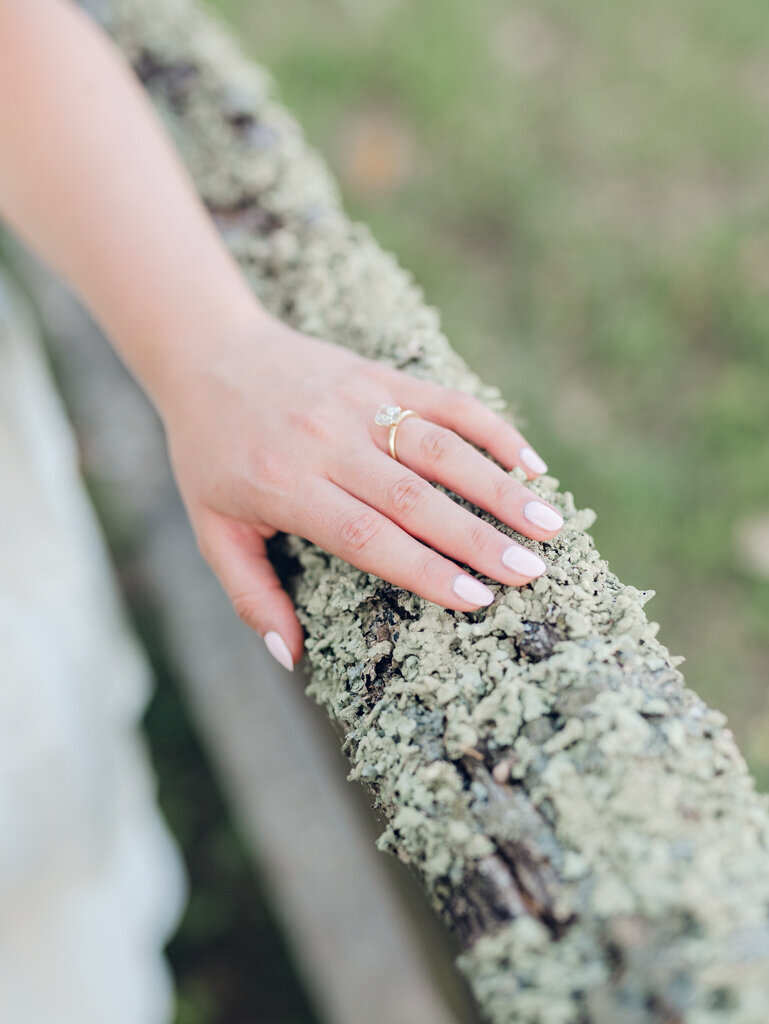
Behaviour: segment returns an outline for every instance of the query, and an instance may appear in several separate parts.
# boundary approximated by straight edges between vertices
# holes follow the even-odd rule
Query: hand
[[[264,636],[270,651],[289,668],[300,656],[304,639],[297,617],[266,556],[265,541],[279,530],[299,534],[359,567],[444,606],[465,611],[491,603],[492,592],[457,566],[452,558],[506,584],[519,585],[544,572],[542,560],[429,485],[436,480],[532,538],[544,541],[562,526],[560,515],[460,438],[482,446],[506,468],[522,464],[530,477],[546,468],[514,429],[472,398],[372,363],[336,346],[293,331],[263,312],[220,238],[139,85],[113,47],[81,10],[66,2],[27,1],[0,5],[0,41],[5,41],[0,66],[0,212],[79,293],[155,403],[165,422],[175,474],[201,549],[244,620]],[[409,417],[398,429],[399,464],[388,455],[388,430],[373,423],[381,404],[415,409],[423,418]]]
[[[428,480],[443,484],[525,535],[540,541],[551,538],[564,522],[557,511],[466,442],[482,446],[507,469],[521,465],[530,479],[547,468],[517,431],[473,397],[426,382],[358,356],[338,346],[299,333],[263,313],[243,336],[230,339],[188,369],[171,403],[162,409],[176,478],[202,551],[243,620],[264,637],[272,654],[290,669],[302,655],[303,633],[292,604],[266,556],[265,541],[280,530],[300,535],[360,568],[448,608],[468,611],[492,603],[492,591],[457,566],[458,561],[504,584],[521,585],[546,571],[543,560],[433,487]],[[382,403],[416,410],[421,416],[405,418],[397,430],[397,462],[388,453],[388,428],[376,425],[373,418]]]

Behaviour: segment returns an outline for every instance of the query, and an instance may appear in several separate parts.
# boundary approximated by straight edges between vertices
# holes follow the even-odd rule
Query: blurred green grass
[[[661,623],[661,638],[676,654],[685,654],[687,683],[727,713],[762,787],[769,787],[769,581],[754,567],[760,553],[740,554],[739,533],[749,516],[769,516],[769,10],[761,0],[601,3],[428,0],[282,0],[281,4],[218,0],[214,4],[237,28],[244,48],[274,72],[283,98],[340,179],[348,211],[371,225],[380,242],[416,273],[455,346],[514,403],[531,440],[566,488],[599,513],[594,533],[600,550],[625,582],[658,591],[647,611]]]

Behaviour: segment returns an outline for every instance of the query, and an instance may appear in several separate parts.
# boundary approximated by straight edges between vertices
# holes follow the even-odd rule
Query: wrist
[[[268,332],[275,319],[244,286],[244,293],[231,295],[224,303],[218,295],[217,301],[207,304],[198,300],[175,310],[173,316],[160,316],[153,322],[142,324],[138,341],[134,336],[115,334],[116,345],[152,402],[165,425],[177,409],[185,405],[187,395],[196,390],[199,381],[211,375],[212,368],[227,358],[227,353],[244,345],[253,349]]]

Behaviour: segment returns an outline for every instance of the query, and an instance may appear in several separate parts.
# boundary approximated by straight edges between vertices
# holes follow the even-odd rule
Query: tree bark
[[[306,627],[311,694],[343,728],[352,777],[365,783],[388,823],[377,844],[414,867],[433,904],[464,947],[458,961],[486,1017],[497,1024],[646,1024],[650,1022],[765,1024],[769,1000],[769,804],[756,790],[723,717],[692,694],[642,608],[650,595],[621,584],[596,551],[587,530],[595,517],[547,476],[532,486],[560,508],[567,520],[558,538],[540,547],[548,563],[548,575],[522,589],[499,587],[491,608],[469,616],[443,610],[360,571],[297,537],[280,537],[271,550]],[[334,184],[290,117],[271,97],[269,77],[244,59],[222,29],[190,0],[90,0],[85,4],[113,35],[156,101],[213,216],[263,303],[293,325],[425,378],[468,390],[500,408],[497,390],[484,386],[451,348],[411,278],[342,212]]]

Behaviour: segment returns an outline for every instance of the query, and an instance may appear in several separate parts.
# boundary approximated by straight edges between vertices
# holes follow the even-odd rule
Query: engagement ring
[[[403,409],[399,406],[394,406],[383,404],[376,413],[375,419],[375,423],[380,426],[385,426],[389,427],[389,448],[392,458],[399,462],[396,451],[396,434],[398,427],[403,420],[410,416],[420,417],[416,411],[409,409]]]

